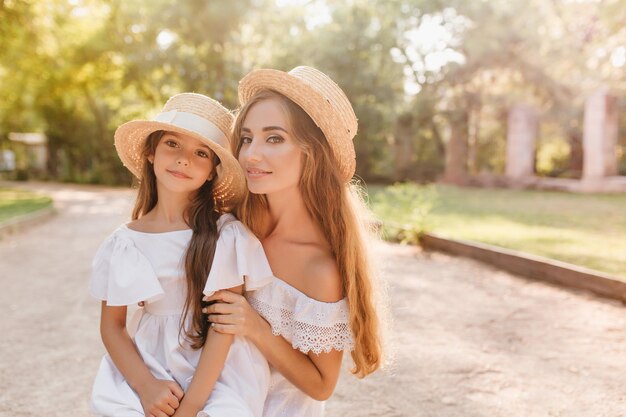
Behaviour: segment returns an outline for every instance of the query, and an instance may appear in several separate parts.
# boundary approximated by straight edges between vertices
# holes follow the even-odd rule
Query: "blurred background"
[[[536,148],[536,173],[541,176],[576,177],[581,175],[584,100],[602,85],[613,90],[622,114],[626,108],[626,2],[622,0],[500,0],[488,1],[384,0],[319,1],[287,0],[187,1],[161,0],[5,0],[0,2],[0,149],[15,151],[16,176],[88,183],[127,184],[130,178],[119,162],[111,142],[116,126],[133,118],[146,118],[158,111],[168,97],[182,91],[196,91],[216,98],[231,108],[237,107],[237,81],[249,71],[260,66],[288,70],[298,65],[312,65],[329,74],[346,91],[360,120],[357,140],[358,174],[367,181],[386,182],[409,180],[426,182],[438,179],[444,172],[446,144],[454,127],[467,137],[467,167],[469,174],[504,173],[507,119],[511,106],[523,102],[535,108],[541,120]],[[626,116],[619,121],[618,172],[626,175]],[[25,151],[45,141],[46,156]],[[43,133],[21,137],[10,133]]]

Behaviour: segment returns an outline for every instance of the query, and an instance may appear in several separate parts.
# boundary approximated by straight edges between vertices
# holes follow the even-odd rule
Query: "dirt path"
[[[388,280],[394,331],[391,337],[395,354],[395,364],[361,382],[348,374],[348,360],[334,396],[327,404],[327,416],[355,417],[370,416],[602,416],[611,417],[626,416],[626,308],[618,303],[526,280],[468,260],[437,254],[425,254],[414,248],[382,244],[376,249],[384,260],[384,273]],[[99,304],[86,293],[91,259],[100,241],[128,217],[133,195],[127,190],[67,185],[31,184],[27,186],[53,195],[60,214],[48,222],[0,241],[0,416],[88,416],[88,395],[98,363],[104,351],[98,333]]]

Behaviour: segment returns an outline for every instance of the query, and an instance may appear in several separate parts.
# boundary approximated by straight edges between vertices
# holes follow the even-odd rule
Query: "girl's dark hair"
[[[221,214],[217,209],[213,195],[213,180],[204,183],[191,197],[184,214],[185,221],[193,231],[185,256],[185,272],[187,287],[187,294],[180,325],[179,335],[184,333],[184,337],[188,340],[194,349],[199,349],[204,345],[208,331],[209,325],[205,315],[201,311],[203,307],[202,303],[203,291],[213,260],[218,237],[217,222]],[[144,164],[138,187],[138,193],[131,219],[136,220],[151,211],[156,205],[158,198],[155,173],[151,163],[147,162],[149,157],[155,154],[156,148],[166,131],[156,131],[149,135],[145,142],[142,153]],[[219,163],[219,159],[214,155],[214,167]],[[191,325],[185,327],[189,315]]]

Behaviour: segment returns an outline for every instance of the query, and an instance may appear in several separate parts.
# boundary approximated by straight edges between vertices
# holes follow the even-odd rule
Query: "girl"
[[[227,135],[232,123],[232,115],[217,102],[203,95],[185,93],[170,97],[161,113],[152,121],[131,121],[118,128],[115,134],[116,149],[125,166],[139,179],[139,189],[131,222],[120,227],[102,244],[94,259],[90,290],[95,297],[102,300],[101,335],[108,353],[102,361],[93,387],[92,408],[97,415],[108,416],[192,417],[199,416],[261,416],[269,381],[269,367],[258,349],[242,337],[215,333],[201,311],[201,298],[221,288],[241,294],[243,289],[256,290],[268,283],[272,275],[259,241],[230,214],[221,214],[233,209],[240,201],[245,190],[245,177],[230,150]],[[144,306],[126,326],[127,306],[145,300]]]
[[[228,291],[219,291],[207,299],[222,301],[205,309],[214,329],[220,333],[246,336],[260,349],[270,363],[271,383],[263,415],[268,417],[283,416],[318,417],[323,415],[324,402],[332,393],[338,379],[343,350],[352,351],[355,375],[363,377],[375,371],[381,365],[381,346],[377,313],[374,307],[372,281],[365,241],[365,218],[360,199],[349,183],[354,173],[355,155],[352,140],[357,130],[357,121],[349,101],[339,87],[324,74],[310,67],[297,67],[288,73],[267,69],[253,71],[240,81],[239,96],[242,105],[234,125],[234,152],[246,174],[249,192],[240,211],[242,221],[260,238],[275,276],[269,285],[245,297]]]

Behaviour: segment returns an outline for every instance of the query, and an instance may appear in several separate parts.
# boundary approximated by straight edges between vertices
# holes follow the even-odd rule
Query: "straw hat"
[[[192,93],[182,93],[174,96],[169,99],[161,112],[150,121],[144,120],[137,120],[128,122],[120,126],[115,133],[115,146],[122,163],[140,180],[145,158],[141,155],[145,141],[151,133],[160,130],[192,136],[206,144],[216,154],[220,161],[216,168],[216,177],[213,189],[213,194],[216,202],[224,208],[233,208],[242,198],[246,189],[246,181],[242,170],[238,162],[232,154],[229,140],[231,127],[233,120],[231,113],[218,102],[204,95]]]
[[[342,178],[347,183],[354,174],[356,165],[353,139],[357,132],[358,125],[356,116],[348,99],[339,86],[323,73],[313,68],[305,66],[298,66],[287,73],[282,71],[270,69],[263,69],[255,70],[246,75],[239,83],[238,97],[242,106],[261,90],[273,90],[289,98],[304,110],[322,131],[327,139],[337,160]]]

